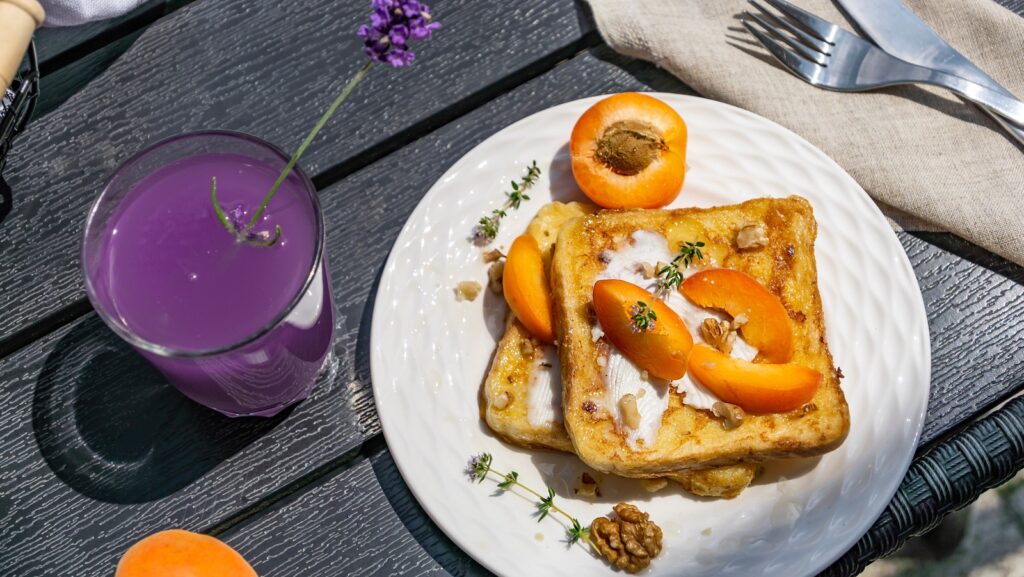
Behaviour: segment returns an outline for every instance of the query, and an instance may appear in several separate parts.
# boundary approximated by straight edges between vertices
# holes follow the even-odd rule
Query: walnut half
[[[613,509],[616,515],[615,519],[601,517],[594,519],[591,525],[591,539],[595,546],[612,566],[630,573],[636,573],[646,568],[662,549],[663,532],[657,525],[649,520],[649,515],[641,511],[635,506],[625,503],[618,503]]]
[[[704,319],[699,328],[699,332],[702,339],[710,345],[722,352],[726,354],[730,354],[735,340],[736,334],[733,330],[732,322],[718,320],[712,317],[709,317]]]
[[[742,227],[737,233],[736,240],[737,247],[741,250],[752,249],[763,247],[768,244],[768,240],[765,228],[763,224],[753,224]]]

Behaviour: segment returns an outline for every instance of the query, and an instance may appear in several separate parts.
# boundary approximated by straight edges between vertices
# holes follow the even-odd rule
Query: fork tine
[[[809,48],[793,38],[780,31],[764,18],[757,14],[749,12],[744,12],[744,16],[755,21],[768,32],[775,36],[791,49],[807,59],[812,60],[826,66],[828,57],[827,55]]]
[[[800,23],[807,28],[809,32],[823,41],[833,44],[830,39],[836,26],[834,24],[800,8],[784,0],[764,0],[787,16]]]
[[[810,82],[813,73],[821,67],[817,64],[802,58],[765,34],[755,28],[748,20],[741,20],[742,24],[753,34],[770,53],[796,75],[806,81]]]
[[[755,7],[765,18],[774,24],[776,28],[781,27],[790,33],[809,47],[829,56],[833,45],[817,38],[809,34],[800,28],[791,24],[788,20],[781,18],[770,12],[756,0],[748,0],[748,3]]]

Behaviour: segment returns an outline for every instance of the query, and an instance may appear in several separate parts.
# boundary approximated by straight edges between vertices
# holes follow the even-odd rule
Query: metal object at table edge
[[[943,87],[973,102],[994,110],[1014,123],[1024,127],[1024,103],[985,86],[953,75],[909,63],[892,56],[851,32],[782,0],[764,0],[789,18],[799,23],[811,33],[768,11],[756,0],[747,0],[760,13],[745,12],[742,23],[774,57],[798,77],[815,86],[840,91],[863,91],[904,84],[923,84]],[[764,31],[759,30],[752,22],[762,27]]]
[[[29,66],[27,71],[14,81],[12,87],[14,98],[8,110],[0,119],[0,172],[5,164],[7,154],[16,135],[24,129],[33,114],[40,90],[39,86],[40,76],[37,50],[34,41],[30,43],[27,55]]]
[[[1013,94],[949,44],[899,0],[838,0],[838,4],[852,21],[876,44],[887,53],[909,63],[946,73],[980,84],[1012,98]],[[1024,144],[1024,129],[1013,125],[987,108],[981,107],[1020,143]]]

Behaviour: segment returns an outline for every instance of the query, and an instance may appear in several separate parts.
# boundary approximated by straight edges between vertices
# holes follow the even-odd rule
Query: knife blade
[[[932,29],[899,0],[837,0],[841,7],[855,24],[874,42],[887,53],[908,62],[958,76],[983,85],[1011,97],[1015,96],[945,41]],[[1014,126],[989,110],[984,109],[1020,142],[1024,145],[1024,129]]]

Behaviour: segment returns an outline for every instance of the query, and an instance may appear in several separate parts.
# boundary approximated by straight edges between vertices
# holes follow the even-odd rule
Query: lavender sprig
[[[492,468],[493,457],[486,452],[471,458],[467,471],[472,481],[482,483],[489,475],[493,474],[502,480],[496,484],[503,492],[518,487],[537,498],[538,523],[552,513],[560,515],[569,521],[570,525],[567,529],[567,539],[569,546],[582,541],[590,545],[593,552],[597,549],[590,537],[590,528],[581,524],[578,519],[570,515],[554,503],[555,493],[551,487],[547,487],[547,494],[543,495],[520,482],[518,473],[514,471],[502,473]]]
[[[440,23],[432,21],[430,7],[416,0],[372,0],[372,11],[369,25],[361,25],[356,33],[363,41],[365,54],[369,58],[349,81],[318,121],[288,162],[257,209],[247,223],[240,227],[241,219],[232,220],[216,200],[216,189],[215,178],[211,180],[211,196],[217,217],[227,230],[234,235],[237,241],[258,246],[272,246],[280,237],[281,231],[278,225],[273,235],[266,231],[253,232],[273,197],[293,170],[302,155],[359,82],[363,79],[374,63],[388,64],[396,69],[410,65],[416,56],[409,46],[411,41],[419,41],[429,39],[434,31],[440,28]],[[244,206],[238,212],[244,214]]]
[[[518,209],[524,200],[530,200],[530,196],[526,194],[527,190],[536,184],[541,171],[535,160],[527,167],[527,173],[520,181],[511,183],[512,190],[505,193],[507,198],[506,202],[501,208],[493,210],[490,215],[482,217],[474,228],[471,237],[474,243],[481,247],[490,243],[497,236],[500,226],[501,220],[507,216],[507,211],[511,209]]]

